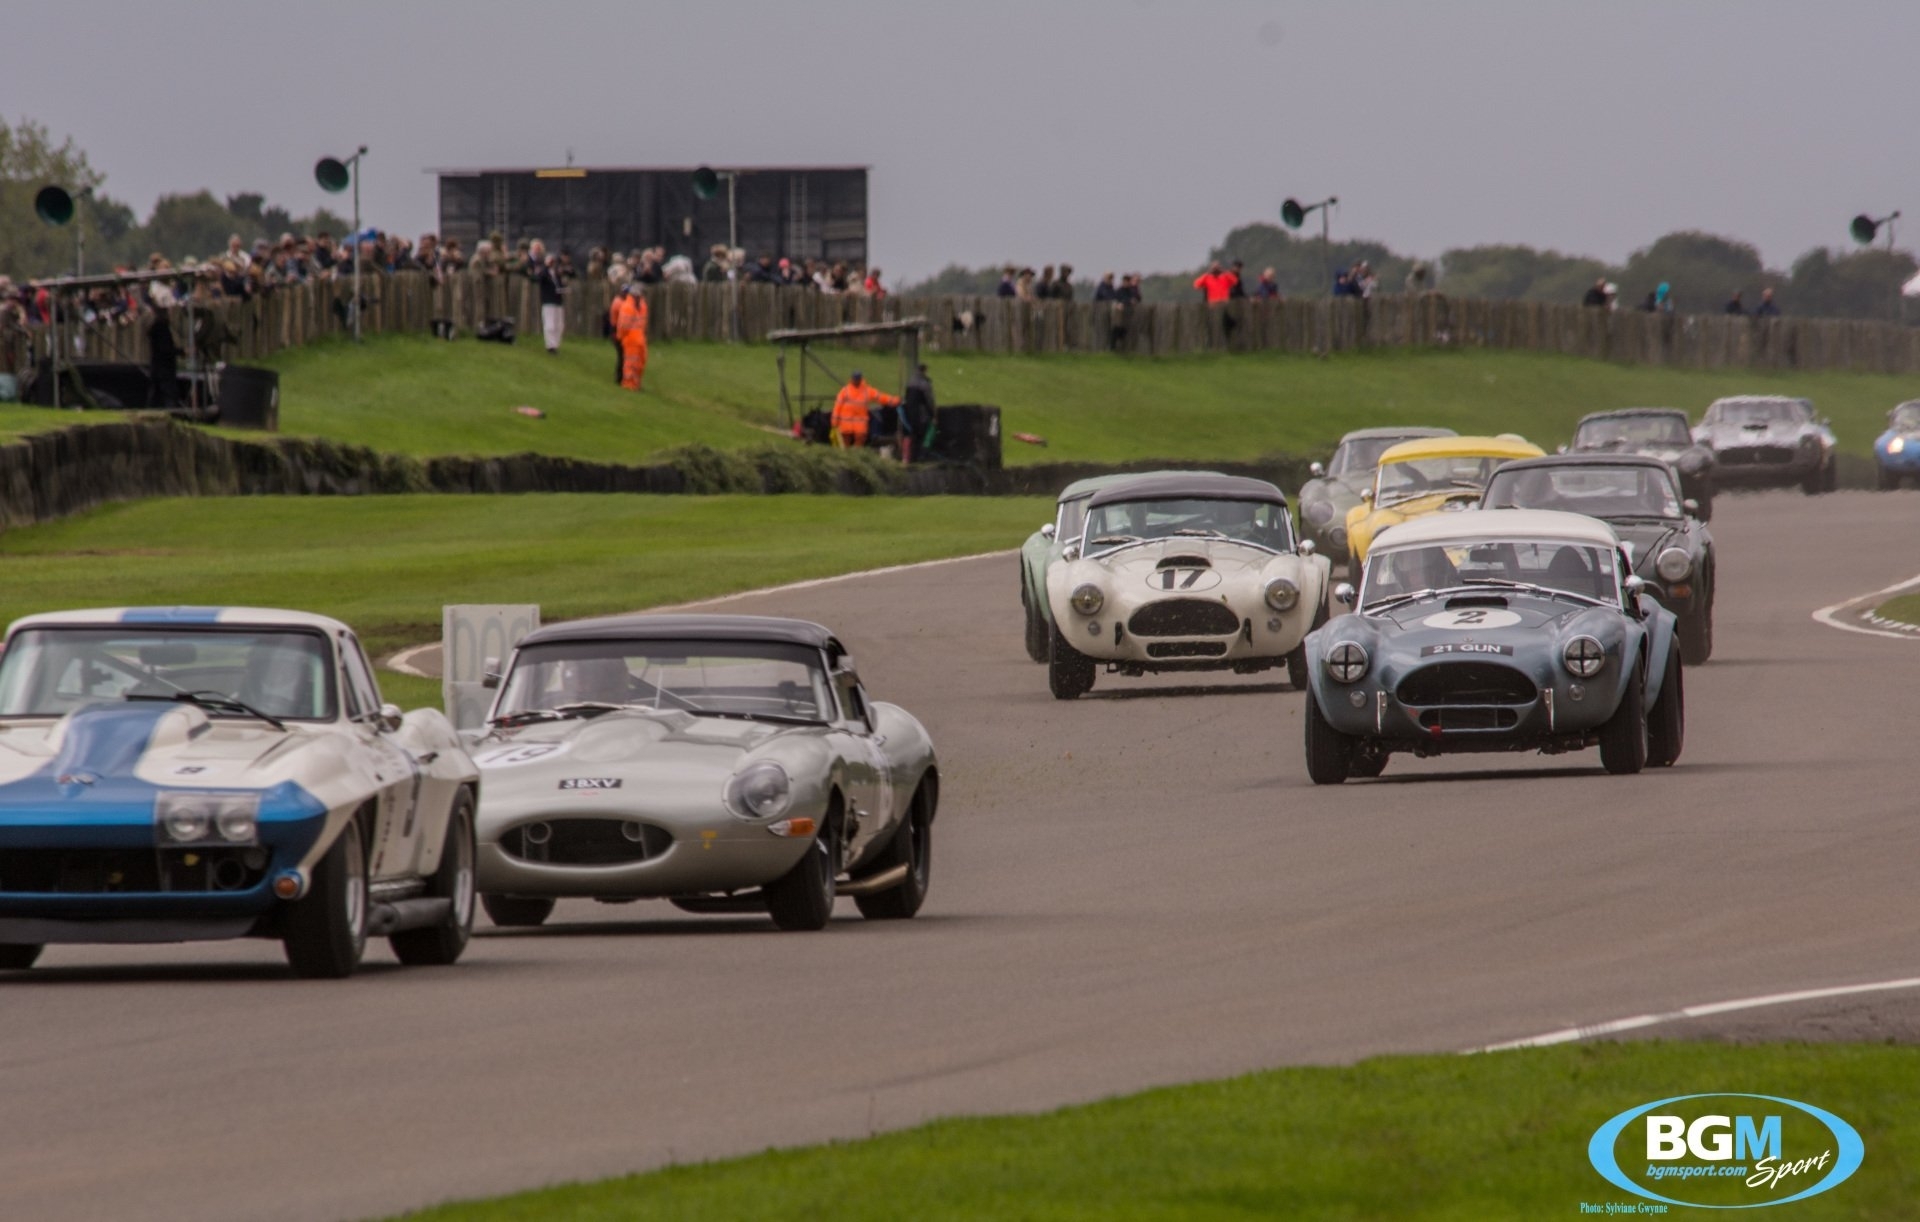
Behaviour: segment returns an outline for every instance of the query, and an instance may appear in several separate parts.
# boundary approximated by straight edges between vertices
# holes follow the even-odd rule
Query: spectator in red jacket
[[[1210,262],[1208,271],[1201,275],[1193,282],[1193,286],[1204,294],[1208,305],[1222,305],[1229,299],[1239,281],[1232,273],[1223,269],[1219,261]]]

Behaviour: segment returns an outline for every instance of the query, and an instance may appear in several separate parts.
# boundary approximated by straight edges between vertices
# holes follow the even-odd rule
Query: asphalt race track
[[[50,949],[36,970],[0,977],[0,1218],[340,1218],[906,1125],[945,1114],[1046,1108],[1157,1084],[1388,1052],[1456,1050],[1582,1023],[1746,995],[1920,975],[1911,696],[1920,644],[1836,631],[1809,618],[1819,608],[1920,572],[1920,493],[1726,496],[1712,525],[1721,549],[1716,657],[1687,676],[1688,738],[1679,767],[1620,779],[1601,774],[1596,753],[1393,762],[1382,780],[1316,790],[1303,774],[1299,695],[1264,676],[1181,682],[1102,678],[1091,698],[1060,705],[1023,653],[1012,555],[731,602],[725,608],[806,616],[832,624],[850,644],[876,697],[908,705],[931,726],[945,771],[932,898],[918,921],[866,925],[848,904],[825,934],[782,934],[760,919],[685,916],[665,905],[563,905],[554,925],[529,933],[484,932],[457,968],[400,970],[379,943],[362,975],[342,984],[291,980],[273,943]],[[1841,1034],[1881,1030],[1860,1019],[1834,1024]]]

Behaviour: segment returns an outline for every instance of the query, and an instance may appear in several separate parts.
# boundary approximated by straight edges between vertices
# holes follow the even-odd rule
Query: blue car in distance
[[[1875,440],[1874,449],[1878,472],[1878,487],[1882,490],[1898,489],[1903,479],[1920,480],[1920,400],[1911,400],[1899,404],[1889,413],[1887,429]]]

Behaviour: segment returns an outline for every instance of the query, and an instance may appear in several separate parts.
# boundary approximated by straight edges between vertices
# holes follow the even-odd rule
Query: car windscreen
[[[1671,477],[1664,469],[1647,466],[1580,466],[1509,469],[1494,474],[1481,503],[1485,509],[1516,508],[1562,510],[1598,518],[1629,517],[1679,518],[1683,510]]]
[[[558,641],[527,646],[519,650],[505,679],[495,717],[503,718],[578,705],[603,705],[819,722],[832,721],[835,705],[819,650],[785,642],[672,640]]]
[[[16,632],[0,659],[0,717],[59,716],[93,702],[145,697],[164,698],[185,692],[218,693],[280,720],[332,720],[335,715],[335,677],[328,641],[318,632],[294,630],[113,626],[92,627],[35,627]],[[248,716],[241,711],[208,707],[211,716]]]
[[[1575,448],[1602,448],[1612,446],[1635,446],[1686,447],[1691,445],[1691,436],[1686,420],[1679,415],[1659,414],[1607,417],[1583,422],[1578,428],[1574,440]]]
[[[1291,551],[1291,523],[1285,504],[1277,501],[1183,498],[1115,502],[1090,509],[1085,534],[1088,555],[1137,541],[1171,537],[1224,537],[1251,543],[1276,551]]]
[[[1054,539],[1063,543],[1079,537],[1086,518],[1089,497],[1081,497],[1062,503],[1059,507]]]
[[[1617,601],[1619,593],[1612,550],[1592,544],[1531,540],[1478,540],[1378,550],[1367,558],[1360,601],[1362,608],[1424,590],[1440,590],[1471,585],[1477,581],[1530,584],[1606,601]]]
[[[1465,455],[1408,459],[1387,464],[1379,469],[1376,504],[1386,505],[1430,494],[1482,490],[1493,470],[1510,458],[1502,457]]]
[[[1803,422],[1810,417],[1806,406],[1799,401],[1783,399],[1720,401],[1709,408],[1709,419],[1716,423],[1735,424],[1787,424]]]
[[[1902,404],[1895,409],[1890,420],[1890,426],[1893,430],[1904,433],[1920,431],[1920,402]]]
[[[1393,446],[1409,438],[1388,436],[1373,438],[1355,438],[1342,442],[1337,448],[1328,466],[1329,474],[1335,476],[1349,475],[1372,470],[1377,465],[1380,455]]]

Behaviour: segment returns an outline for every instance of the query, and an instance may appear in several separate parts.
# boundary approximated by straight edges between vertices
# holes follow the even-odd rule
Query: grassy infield
[[[1863,1173],[1793,1216],[1897,1217],[1920,1198],[1920,1148],[1920,1058],[1899,1048],[1639,1044],[1567,1048],[1479,1057],[1388,1058],[1340,1068],[1296,1068],[1137,1095],[1044,1116],[953,1120],[863,1142],[782,1152],[432,1211],[443,1219],[836,1217],[841,1218],[1533,1217],[1577,1215],[1578,1202],[1617,1199],[1585,1164],[1585,1139],[1604,1119],[1632,1103],[1695,1090],[1746,1090],[1808,1099],[1837,1110],[1863,1132],[1869,1154]],[[354,621],[378,649],[432,636],[442,601],[539,601],[554,618],[657,605],[854,568],[1015,546],[1042,510],[1034,500],[552,497],[148,502],[0,537],[10,578],[0,596],[5,618],[47,608],[139,601],[300,604]],[[1863,452],[1888,405],[1913,394],[1898,378],[1830,374],[1785,378],[1635,369],[1521,355],[1390,353],[1323,361],[1266,356],[1138,362],[1099,357],[933,358],[942,399],[1001,403],[1008,430],[1047,435],[1047,450],[1010,444],[1009,461],[1217,458],[1321,451],[1347,427],[1411,420],[1560,441],[1581,412],[1641,402],[1699,408],[1716,395],[1750,388],[1810,394],[1833,417],[1844,447]],[[558,359],[533,350],[381,339],[362,352],[331,345],[282,355],[284,428],[412,454],[542,452],[629,461],[690,441],[730,448],[767,439],[772,363],[766,350],[666,344],[656,349],[645,397],[615,394],[605,345],[574,344]],[[435,702],[434,686],[388,674],[382,680],[406,704]],[[0,411],[0,433],[47,426],[45,412]],[[542,421],[511,412],[522,402],[545,409]]]

